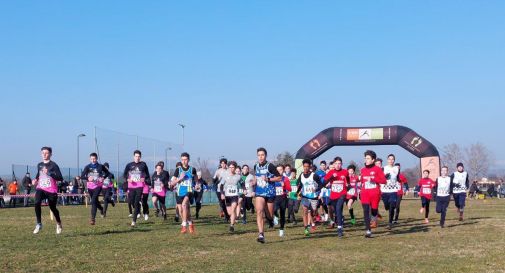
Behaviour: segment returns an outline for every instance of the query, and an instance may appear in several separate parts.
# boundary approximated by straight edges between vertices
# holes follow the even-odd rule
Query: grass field
[[[321,227],[309,238],[304,238],[302,227],[287,225],[285,238],[279,238],[277,229],[266,232],[267,244],[261,245],[255,241],[257,235],[255,222],[237,225],[236,234],[229,234],[225,223],[217,216],[217,206],[207,206],[203,208],[203,216],[196,223],[197,235],[179,235],[179,226],[170,219],[166,222],[159,218],[152,218],[146,222],[142,220],[137,228],[130,229],[126,206],[122,205],[111,208],[107,219],[98,218],[96,227],[88,224],[89,210],[84,207],[60,207],[64,230],[62,235],[56,236],[54,222],[50,222],[48,208],[43,208],[44,229],[37,235],[31,234],[34,227],[34,208],[0,209],[0,228],[1,272],[211,272],[462,272],[505,272],[504,246],[505,216],[505,200],[473,200],[468,202],[465,222],[457,222],[455,208],[451,202],[446,229],[438,228],[438,215],[432,212],[430,225],[423,224],[419,210],[420,200],[403,200],[400,224],[392,231],[387,231],[383,222],[375,232],[373,239],[365,239],[360,206],[356,206],[358,221],[357,227],[347,227],[344,239],[338,239],[334,231]],[[170,213],[173,219],[173,209]]]

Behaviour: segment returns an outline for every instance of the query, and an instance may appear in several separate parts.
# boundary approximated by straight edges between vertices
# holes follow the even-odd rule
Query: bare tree
[[[290,153],[287,151],[285,151],[285,152],[278,154],[275,161],[273,162],[275,166],[276,165],[280,165],[280,164],[284,165],[288,164],[293,167],[295,162],[294,156]]]
[[[421,169],[419,165],[416,165],[415,167],[403,169],[402,169],[401,173],[402,172],[406,178],[408,182],[409,188],[412,188],[416,186],[421,177]]]
[[[466,169],[472,179],[476,179],[484,177],[488,175],[489,168],[493,161],[493,155],[486,146],[481,143],[476,143],[467,148],[466,147],[465,151],[467,159],[466,164]]]
[[[211,171],[208,166],[209,165],[208,160],[199,158],[197,158],[197,160],[195,164],[196,169],[202,173],[202,178],[210,184],[210,183],[212,180],[212,175]]]
[[[466,162],[464,152],[463,154],[463,149],[457,144],[456,145],[455,143],[444,146],[442,150],[442,165],[444,165],[448,167],[450,171],[455,171],[457,163],[462,162]]]

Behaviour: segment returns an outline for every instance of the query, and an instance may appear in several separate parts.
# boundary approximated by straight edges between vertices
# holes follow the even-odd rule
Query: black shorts
[[[180,205],[182,204],[185,197],[188,197],[188,201],[192,202],[191,201],[193,196],[193,193],[188,193],[188,194],[184,196],[180,196],[176,195],[176,202],[179,206]]]
[[[256,198],[260,198],[264,199],[266,203],[274,203],[275,201],[275,196],[270,197],[262,196],[256,196]]]
[[[226,197],[225,195],[225,202],[226,206],[231,206],[233,202],[234,203],[238,203],[239,196],[238,198],[238,196]]]

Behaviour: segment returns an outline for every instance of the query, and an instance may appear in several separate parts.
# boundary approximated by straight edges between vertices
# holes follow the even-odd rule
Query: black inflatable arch
[[[436,179],[439,175],[440,171],[440,157],[437,148],[430,142],[411,129],[404,126],[383,126],[381,127],[333,127],[322,131],[300,148],[296,155],[295,162],[295,166],[298,171],[301,171],[303,159],[307,158],[313,160],[334,146],[357,146],[380,145],[399,145],[420,159],[421,170],[430,170],[430,175],[432,179]]]

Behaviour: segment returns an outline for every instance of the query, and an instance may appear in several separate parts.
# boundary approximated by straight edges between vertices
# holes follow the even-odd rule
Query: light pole
[[[165,163],[167,166],[168,171],[170,171],[170,165],[168,161],[168,153],[169,149],[171,152],[172,148],[171,147],[167,147],[166,149],[165,147]]]
[[[186,125],[185,125],[181,123],[177,124],[182,128],[182,146],[184,149],[184,143],[185,145],[184,141],[185,143],[184,137],[184,133]]]
[[[85,137],[86,135],[82,133],[77,136],[77,176],[81,175],[79,173],[80,162],[79,164],[80,150],[79,152],[80,144],[79,146],[80,139],[81,137]]]

